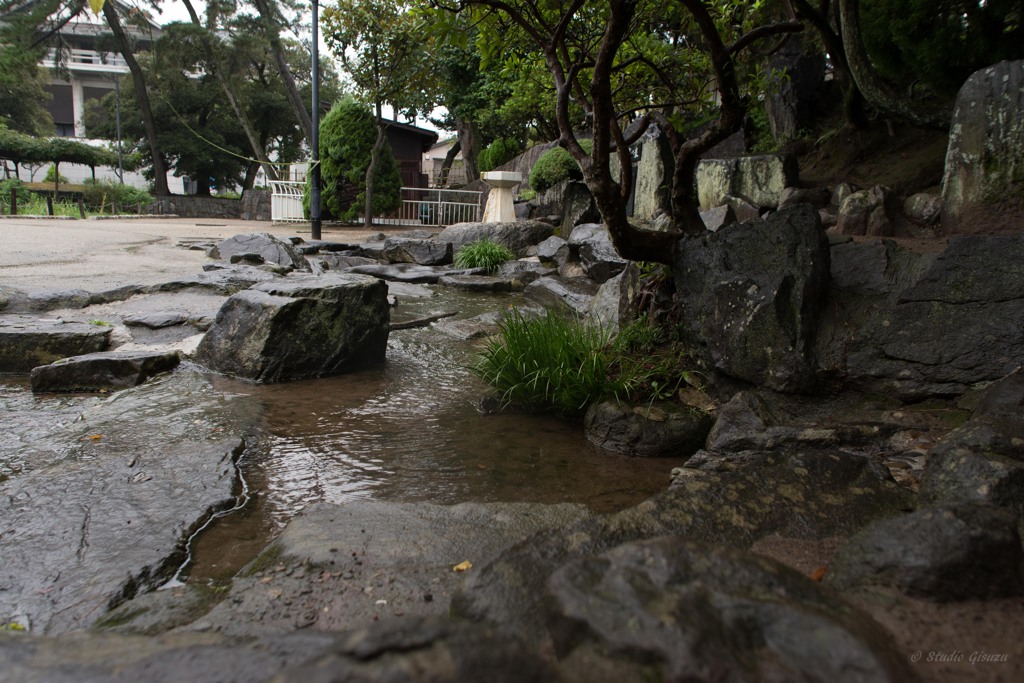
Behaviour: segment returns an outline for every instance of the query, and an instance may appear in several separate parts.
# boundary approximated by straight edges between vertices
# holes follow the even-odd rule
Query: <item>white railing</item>
[[[271,205],[271,216],[273,222],[303,222],[307,220],[304,215],[303,206],[304,182],[286,181],[269,181],[272,190]]]
[[[402,206],[397,212],[374,218],[374,223],[388,225],[433,226],[446,226],[462,222],[475,222],[481,220],[482,210],[481,203],[482,191],[447,190],[401,187]],[[302,202],[305,183],[293,181],[270,181],[272,192],[271,214],[273,222],[301,222],[307,220],[304,215]]]
[[[128,72],[127,64],[121,55],[114,52],[101,53],[95,50],[79,49],[69,49],[66,58],[66,67],[94,71],[110,71],[118,73],[124,73]],[[46,62],[46,66],[56,66],[57,50],[50,48]]]

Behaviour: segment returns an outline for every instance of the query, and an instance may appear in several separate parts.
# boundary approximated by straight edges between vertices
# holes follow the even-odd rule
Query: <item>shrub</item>
[[[133,207],[140,204],[144,206],[152,202],[152,196],[145,190],[129,185],[123,185],[115,181],[109,180],[93,181],[89,179],[84,182],[83,199],[87,206],[93,209],[103,210],[113,204],[126,207]]]
[[[57,173],[55,165],[51,164],[48,168],[43,182],[54,183],[56,179]],[[68,179],[65,176],[60,175],[58,183],[65,184],[69,183]]]
[[[509,138],[497,138],[481,151],[478,158],[478,167],[480,172],[485,172],[490,171],[510,161],[522,151],[522,145],[516,140]]]
[[[582,172],[579,166],[568,151],[561,147],[555,147],[542,154],[531,170],[529,177],[529,185],[537,192],[543,192],[557,184],[569,180],[582,180]],[[591,140],[582,140],[581,145],[589,154],[591,150]]]
[[[10,178],[0,182],[0,203],[5,207],[9,207],[10,203],[11,191],[15,190],[18,204],[23,207],[31,201],[31,194],[25,185],[21,180],[14,178]]]
[[[462,246],[455,256],[455,265],[461,268],[483,268],[489,272],[493,271],[504,262],[514,259],[515,255],[507,247],[487,239]]]

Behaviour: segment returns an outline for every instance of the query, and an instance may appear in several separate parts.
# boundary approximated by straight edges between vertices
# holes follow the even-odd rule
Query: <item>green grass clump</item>
[[[455,265],[461,268],[483,268],[490,273],[502,264],[515,258],[514,254],[506,247],[488,239],[466,245],[459,250],[455,256]]]
[[[500,391],[503,406],[513,405],[537,412],[551,412],[568,417],[580,417],[592,403],[610,398],[639,403],[672,398],[684,384],[697,385],[697,373],[687,370],[690,358],[680,346],[666,340],[663,332],[643,319],[625,327],[616,337],[599,325],[550,313],[530,319],[514,308],[499,324],[500,335],[487,344],[474,367],[475,373]]]

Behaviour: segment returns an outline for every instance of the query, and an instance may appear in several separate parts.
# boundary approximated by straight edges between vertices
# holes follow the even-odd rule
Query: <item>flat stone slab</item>
[[[25,453],[13,459],[44,464],[0,482],[0,544],[3,548],[0,578],[0,623],[16,623],[36,634],[58,634],[90,626],[111,607],[141,591],[156,587],[170,577],[184,559],[183,543],[214,511],[234,504],[235,462],[244,445],[243,437],[260,418],[261,409],[254,399],[219,392],[198,372],[182,370],[91,406],[80,418],[20,447]]]
[[[133,327],[145,327],[151,329],[159,329],[187,323],[189,319],[188,315],[177,311],[167,311],[148,314],[132,315],[126,316],[123,321],[126,326]]]
[[[441,277],[446,276],[478,274],[483,271],[479,269],[460,269],[442,266],[428,266],[412,264],[392,264],[388,265],[369,265],[359,266],[349,269],[349,272],[371,275],[389,281],[430,284],[437,283]]]
[[[146,381],[155,375],[172,370],[180,363],[180,355],[174,352],[113,351],[88,354],[66,358],[51,364],[34,368],[30,376],[33,392],[64,392],[112,390],[134,387]]]
[[[0,316],[0,373],[28,373],[35,367],[46,365],[67,357],[102,351],[108,347],[112,327],[103,325],[94,325],[83,322],[68,322],[57,319],[39,319],[26,316]]]
[[[398,617],[445,615],[452,592],[475,567],[494,557],[500,550],[541,530],[568,526],[590,515],[585,506],[570,504],[548,505],[524,503],[465,503],[452,506],[374,501],[355,501],[342,505],[320,503],[307,508],[287,525],[281,536],[236,577],[226,598],[189,628],[240,636],[282,633],[301,628],[316,630],[346,630],[357,624]],[[125,615],[138,613],[145,600],[123,606]]]
[[[505,278],[482,275],[454,275],[441,277],[437,284],[455,289],[474,292],[510,292],[514,288],[511,280]]]

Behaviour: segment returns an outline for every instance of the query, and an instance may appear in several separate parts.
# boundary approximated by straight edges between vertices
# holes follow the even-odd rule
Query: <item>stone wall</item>
[[[171,214],[192,218],[213,218],[271,221],[271,193],[267,190],[252,190],[244,193],[242,199],[174,195],[157,199],[147,207],[146,214]]]

